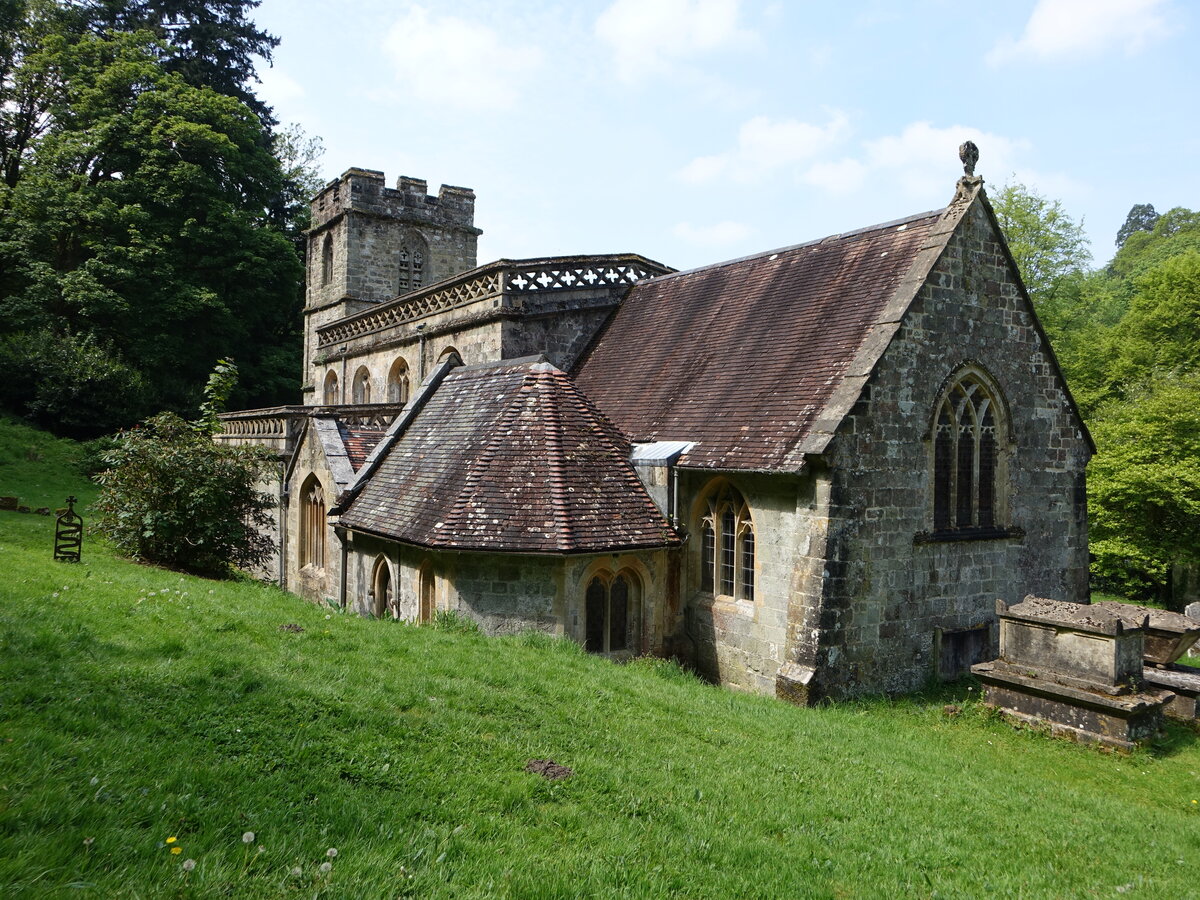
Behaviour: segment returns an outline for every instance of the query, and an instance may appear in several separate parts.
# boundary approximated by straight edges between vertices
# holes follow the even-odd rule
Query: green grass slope
[[[965,695],[958,716],[943,712],[944,696],[801,709],[700,684],[671,666],[644,662],[619,667],[538,635],[501,639],[357,618],[320,608],[258,584],[213,582],[120,561],[91,539],[78,566],[51,561],[51,518],[0,512],[0,895],[7,897],[763,897],[1200,896],[1200,751],[1194,731],[1175,725],[1163,745],[1124,758],[1010,728]],[[546,758],[574,769],[573,777],[556,783],[523,771],[527,760]]]

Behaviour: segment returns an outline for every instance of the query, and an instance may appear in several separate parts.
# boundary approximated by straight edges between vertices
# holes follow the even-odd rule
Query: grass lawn
[[[0,511],[0,897],[767,897],[1193,897],[1200,896],[1200,751],[1195,730],[1174,724],[1160,744],[1124,757],[1011,728],[990,716],[967,686],[901,701],[875,700],[804,709],[706,686],[668,665],[641,661],[621,668],[539,635],[495,640],[471,633],[366,620],[314,606],[259,584],[209,581],[121,561],[91,538],[78,566],[51,561],[53,519]],[[33,505],[59,505],[65,490],[85,496],[86,485],[0,458],[0,494],[19,493]],[[523,771],[527,760],[551,758],[575,772],[557,783]]]

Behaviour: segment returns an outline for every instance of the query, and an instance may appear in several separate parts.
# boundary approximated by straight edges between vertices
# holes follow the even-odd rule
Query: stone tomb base
[[[1084,742],[1096,742],[1126,751],[1131,750],[1139,742],[1153,737],[1162,727],[1163,708],[1174,696],[1171,691],[1154,689],[1115,695],[1088,690],[1037,677],[1031,677],[1028,669],[996,660],[972,666],[972,672],[985,686],[985,702],[999,708],[1006,717],[1034,726],[1049,726],[1051,733]]]

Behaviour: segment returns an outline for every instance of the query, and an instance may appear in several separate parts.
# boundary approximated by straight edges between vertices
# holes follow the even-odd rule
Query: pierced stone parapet
[[[434,314],[490,300],[494,301],[492,306],[521,307],[520,301],[510,300],[509,296],[568,291],[607,291],[630,286],[644,279],[672,271],[667,267],[635,255],[594,257],[570,257],[524,260],[503,260],[403,296],[366,311],[344,318],[318,330],[318,348],[322,349]]]

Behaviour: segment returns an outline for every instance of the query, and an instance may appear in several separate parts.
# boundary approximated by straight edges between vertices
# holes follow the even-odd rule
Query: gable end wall
[[[808,617],[820,624],[812,648],[824,695],[915,690],[934,672],[934,629],[960,630],[988,624],[995,644],[995,598],[1016,602],[1029,593],[1079,602],[1087,600],[1087,537],[1084,471],[1091,451],[1055,365],[986,210],[977,202],[972,206],[918,294],[860,398],[842,424],[826,456],[832,473],[827,561],[820,615]],[[913,541],[918,533],[932,531],[930,422],[944,381],[964,363],[979,364],[995,379],[1006,397],[1010,417],[1006,515],[1001,524],[1023,531],[1023,535],[996,539],[943,542]]]

